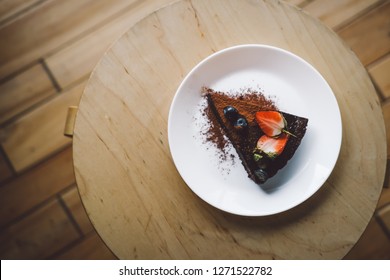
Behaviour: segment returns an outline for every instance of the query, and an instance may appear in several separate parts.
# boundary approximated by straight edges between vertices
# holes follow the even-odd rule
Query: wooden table
[[[75,174],[81,197],[90,218],[101,237],[117,256],[122,259],[338,259],[343,257],[358,240],[373,214],[382,186],[385,172],[386,146],[385,130],[379,102],[366,71],[352,51],[329,29],[318,21],[294,7],[278,1],[230,0],[182,0],[174,3],[152,13],[136,24],[111,47],[94,70],[80,102],[75,124],[73,141]],[[202,201],[187,187],[174,166],[167,141],[167,125],[168,111],[175,92],[183,77],[201,60],[216,51],[230,46],[249,43],[273,45],[290,51],[302,57],[318,69],[333,89],[340,107],[343,124],[343,140],[339,159],[330,177],[318,192],[307,201],[287,212],[267,217],[241,217],[222,212]]]

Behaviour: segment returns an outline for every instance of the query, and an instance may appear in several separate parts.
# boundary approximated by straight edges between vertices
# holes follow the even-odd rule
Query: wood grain
[[[390,238],[390,203],[389,203],[378,209],[377,214],[377,215],[380,220],[381,224],[385,231],[388,235]]]
[[[341,26],[344,25],[352,19],[362,14],[366,10],[382,1],[379,0],[326,0],[328,1],[320,0],[315,0],[305,5],[304,10],[313,16],[320,20],[328,26],[333,29],[337,29]]]
[[[48,68],[56,73],[55,77],[59,79],[61,87],[70,87],[87,77],[94,65],[100,59],[99,55],[104,53],[102,46],[110,40],[115,41],[117,29],[123,20],[125,30],[125,22],[133,20],[131,10],[137,10],[145,4],[145,15],[147,11],[147,5],[155,5],[161,0],[147,1],[138,1],[132,6],[127,7],[102,21],[98,21],[85,31],[85,29],[75,37],[71,36],[69,40],[64,40],[64,43],[59,43],[50,53],[43,52],[38,59],[53,62]],[[37,167],[34,163],[19,175],[13,174],[2,153],[0,153],[0,188],[7,187],[9,183],[15,180],[26,186],[27,192],[23,188],[15,188],[19,190],[3,204],[4,199],[0,199],[0,209],[5,206],[14,205],[16,210],[19,206],[22,211],[18,209],[6,225],[14,225],[16,221],[21,222],[25,219],[29,219],[31,213],[40,208],[46,199],[51,199],[56,195],[55,191],[59,190],[57,194],[63,198],[64,193],[60,183],[55,182],[55,176],[59,175],[58,180],[64,182],[62,172],[71,174],[71,167],[68,160],[60,161],[56,163],[51,162],[56,167],[44,169],[48,172],[39,172],[34,176],[25,176],[31,179],[19,180],[32,170],[34,174]],[[21,101],[20,105],[28,104],[25,108],[7,118],[1,125],[3,127],[17,121],[26,112],[37,109],[44,104],[46,99],[50,99],[52,95],[43,98],[31,99],[32,103],[26,104],[31,100],[21,88],[38,89],[40,81],[43,89],[48,83],[41,70],[28,73],[32,68],[37,68],[38,63],[30,64],[11,71],[13,78],[3,79],[0,83],[12,80],[19,80],[19,75],[23,78],[10,89],[14,92],[6,96],[12,99],[14,93],[18,96],[15,101],[6,99],[0,101],[0,107],[9,102]],[[385,251],[389,249],[390,238],[384,238],[384,228],[378,227],[378,218],[369,223],[368,228],[348,256],[355,258],[389,258]],[[296,0],[289,0],[288,3],[298,4],[300,8],[306,8],[311,2],[319,7],[324,3],[323,10],[316,10],[320,15],[324,13],[328,20],[335,16],[348,20],[340,26],[361,20],[362,16],[368,13],[372,6],[361,11],[361,0],[354,1]],[[63,255],[65,259],[78,259],[83,258],[104,259],[107,252],[105,247],[99,242],[89,241],[98,238],[94,233],[77,238],[69,244],[60,240],[58,242],[68,245],[50,257],[58,258]],[[48,1],[39,0],[38,6],[35,0],[0,0],[0,11],[4,11],[9,14],[5,16],[5,21],[0,20],[0,26],[8,25],[22,20],[24,16],[29,16],[39,10],[41,4]],[[380,63],[385,63],[389,53],[384,56],[380,55],[376,60],[368,65],[369,73],[381,95],[382,101],[386,103],[389,96],[382,94],[388,81],[388,72],[385,65],[379,67]],[[82,219],[78,219],[76,213],[81,213],[81,205],[77,206],[76,196],[66,192],[71,197],[62,206],[66,205],[80,225],[80,229],[84,228]],[[379,200],[377,207],[379,209],[390,202],[389,179],[388,177],[386,183]],[[47,14],[40,14],[41,18],[53,17],[61,17],[61,9],[49,9]],[[69,23],[65,20],[57,22],[59,32],[68,32]],[[61,231],[54,231],[52,238],[64,238],[68,241],[68,236],[64,236]],[[341,15],[339,11],[334,11],[334,14],[328,14],[337,6],[347,15]],[[340,4],[351,2],[351,7],[339,7]],[[36,200],[36,204],[29,202],[29,195],[34,199],[42,197]],[[1,232],[4,228],[3,217],[0,216]],[[42,187],[34,189],[39,193],[35,193],[30,189],[33,185]],[[372,30],[367,31],[365,25],[359,25],[364,30],[360,32],[371,32]],[[356,15],[348,16],[349,11],[358,11]],[[0,99],[5,92],[0,84]],[[22,230],[27,231],[30,224],[26,223]],[[12,246],[20,247],[20,243],[14,241]],[[43,155],[44,159],[51,156],[50,150],[48,155]],[[41,118],[40,123],[45,123],[47,120]],[[16,9],[10,6],[5,10],[6,5],[13,5]],[[39,230],[34,230],[35,234],[39,235]],[[40,145],[52,144],[50,141]],[[47,184],[43,182],[48,175]],[[71,162],[71,152],[69,151],[69,159]],[[42,227],[42,231],[47,231],[46,227]],[[53,252],[49,247],[49,255]],[[128,19],[123,15],[129,14]],[[19,28],[26,28],[21,24]],[[5,106],[7,110],[12,106]],[[53,183],[53,190],[49,185]],[[42,252],[41,256],[48,256]],[[0,197],[5,193],[0,192]],[[105,249],[100,251],[100,246]],[[371,28],[377,28],[374,24]],[[14,32],[20,32],[16,28]],[[44,232],[40,234],[47,236]],[[61,5],[65,4],[57,1]],[[28,6],[30,2],[33,6]],[[375,69],[374,74],[371,69]],[[379,75],[383,79],[378,79]],[[52,158],[48,158],[50,163]],[[69,249],[69,254],[65,253]],[[65,8],[64,13],[68,12]],[[377,232],[372,229],[376,228]]]
[[[80,103],[73,140],[75,173],[83,202],[99,234],[120,259],[199,259],[207,258],[261,259],[265,258],[288,259],[298,258],[311,259],[342,258],[360,237],[371,218],[382,187],[385,168],[386,137],[380,105],[373,86],[365,70],[356,57],[333,32],[306,14],[290,6],[277,1],[196,0],[178,2],[156,12],[136,24],[105,54],[93,73]],[[317,194],[308,201],[289,212],[270,217],[256,218],[237,217],[218,211],[195,196],[183,182],[172,162],[167,141],[167,119],[170,103],[177,87],[184,76],[199,61],[214,52],[229,46],[246,43],[269,44],[292,51],[311,63],[328,81],[339,103],[343,121],[343,142],[339,160],[331,176]]]
[[[382,106],[383,116],[385,123],[386,130],[387,144],[387,157],[390,158],[390,100],[387,100],[389,101],[383,103]]]
[[[44,259],[48,257],[64,247],[70,244],[80,237],[71,223],[66,214],[56,200],[52,200],[48,204],[43,206],[18,223],[6,228],[0,232],[0,259]]]
[[[19,19],[8,24],[0,28],[0,38],[8,38],[0,46],[0,79],[12,73],[17,70],[38,60],[38,58],[46,56],[60,46],[90,30],[100,23],[119,13],[125,8],[141,0],[120,0],[106,1],[84,0],[48,0],[41,5],[36,9],[31,10]]]
[[[390,55],[387,55],[374,64],[369,66],[368,70],[373,81],[380,92],[381,96],[385,99],[390,98]]]
[[[290,3],[288,4],[292,4],[296,6],[301,7],[305,5],[306,5],[312,1],[314,0],[287,0],[284,2]]]
[[[390,16],[389,18],[390,10],[390,2],[385,0],[385,3],[379,6],[344,28],[337,32],[343,40],[344,39],[348,45],[354,51],[365,66],[370,64],[390,51]]]
[[[389,201],[390,203],[390,188],[384,188],[382,191],[380,198],[378,202],[378,206],[376,207],[380,208],[387,204]]]
[[[13,174],[12,170],[6,159],[5,155],[4,154],[0,152],[0,183],[1,183],[12,176]]]
[[[380,225],[376,221],[374,217],[368,225],[366,230],[357,243],[345,257],[345,259],[365,260],[372,259],[390,259],[390,244],[386,235],[383,231]],[[375,242],[372,241],[375,240]]]
[[[387,160],[386,169],[384,183],[384,188],[390,188],[390,161],[388,158]]]
[[[6,23],[12,18],[26,10],[31,7],[39,3],[45,1],[43,0],[2,0],[0,3],[0,26]]]
[[[36,206],[53,196],[67,187],[71,186],[75,181],[73,171],[72,156],[72,152],[71,148],[68,148],[48,160],[21,175],[4,185],[0,189],[0,227],[2,227]]]
[[[92,32],[55,53],[47,57],[46,61],[61,87],[65,87],[89,75],[92,70],[109,46],[121,35],[135,23],[152,11],[169,3],[173,0],[148,0],[146,1],[138,1],[129,9],[102,27]]]
[[[49,97],[54,95],[56,90],[41,64],[37,63],[10,80],[0,85],[0,124],[1,124],[35,105]]]
[[[56,259],[63,260],[116,260],[117,258],[113,254],[107,247],[98,235],[94,232],[84,238],[75,246],[68,250],[62,254],[56,257]]]
[[[39,162],[49,155],[54,153],[63,148],[71,143],[71,139],[64,136],[63,131],[66,119],[67,111],[69,106],[77,104],[84,88],[85,83],[81,83],[73,88],[62,93],[37,109],[25,115],[16,121],[0,130],[1,136],[1,143],[13,166],[18,173],[26,168]]]
[[[94,231],[94,229],[91,223],[81,202],[81,200],[76,186],[74,186],[61,195],[61,197],[67,207],[80,228],[80,229],[84,235],[90,234],[90,233]]]

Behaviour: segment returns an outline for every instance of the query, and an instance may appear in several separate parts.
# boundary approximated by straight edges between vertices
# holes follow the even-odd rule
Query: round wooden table
[[[77,182],[84,206],[97,231],[111,250],[121,259],[338,259],[343,257],[359,239],[372,216],[382,187],[385,172],[386,146],[385,130],[380,105],[373,86],[364,68],[351,50],[329,29],[320,22],[294,7],[279,1],[229,0],[182,0],[174,3],[152,13],[136,24],[114,44],[103,57],[91,76],[79,105],[73,134],[74,165]],[[200,61],[216,51],[238,44],[267,44],[291,51],[312,64],[325,78],[334,92],[341,111],[343,126],[343,138],[340,156],[331,176],[315,195],[302,204],[286,212],[266,217],[243,217],[229,214],[216,209],[200,199],[187,187],[174,166],[167,140],[167,119],[171,102],[177,88],[185,75]]]

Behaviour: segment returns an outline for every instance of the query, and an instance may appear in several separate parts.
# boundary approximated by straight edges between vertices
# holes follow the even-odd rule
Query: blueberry
[[[238,112],[236,108],[232,106],[226,106],[223,110],[223,112],[226,118],[230,120],[233,120],[237,118],[238,116]]]
[[[260,182],[261,183],[263,183],[267,181],[269,177],[268,173],[263,169],[256,169],[258,170],[254,170],[256,171],[254,172],[256,176]]]
[[[243,117],[242,116],[238,118],[234,123],[234,127],[237,129],[243,129],[247,127],[248,125],[247,120]]]

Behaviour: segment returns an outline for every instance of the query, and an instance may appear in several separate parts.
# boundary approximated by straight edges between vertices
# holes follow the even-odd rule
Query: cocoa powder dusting
[[[209,126],[207,131],[205,132],[206,140],[215,144],[218,149],[222,151],[225,151],[225,149],[228,143],[228,140],[224,137],[224,133],[216,118],[211,109],[208,105],[206,108],[205,106],[205,114],[207,118],[209,121]]]
[[[203,95],[208,94],[218,93],[221,99],[226,98],[226,102],[224,101],[221,103],[225,103],[224,106],[233,106],[240,112],[249,112],[244,115],[248,121],[254,121],[255,112],[262,110],[278,110],[278,109],[273,100],[271,100],[266,97],[260,92],[255,90],[249,89],[239,92],[229,94],[215,91],[209,88],[203,88],[202,91]],[[209,104],[207,104],[204,109],[203,115],[207,117],[208,122],[208,126],[204,133],[206,140],[214,145],[221,153],[219,156],[220,160],[230,159],[234,161],[234,155],[230,154],[228,149],[229,141],[219,123]],[[245,101],[244,105],[242,101]]]

